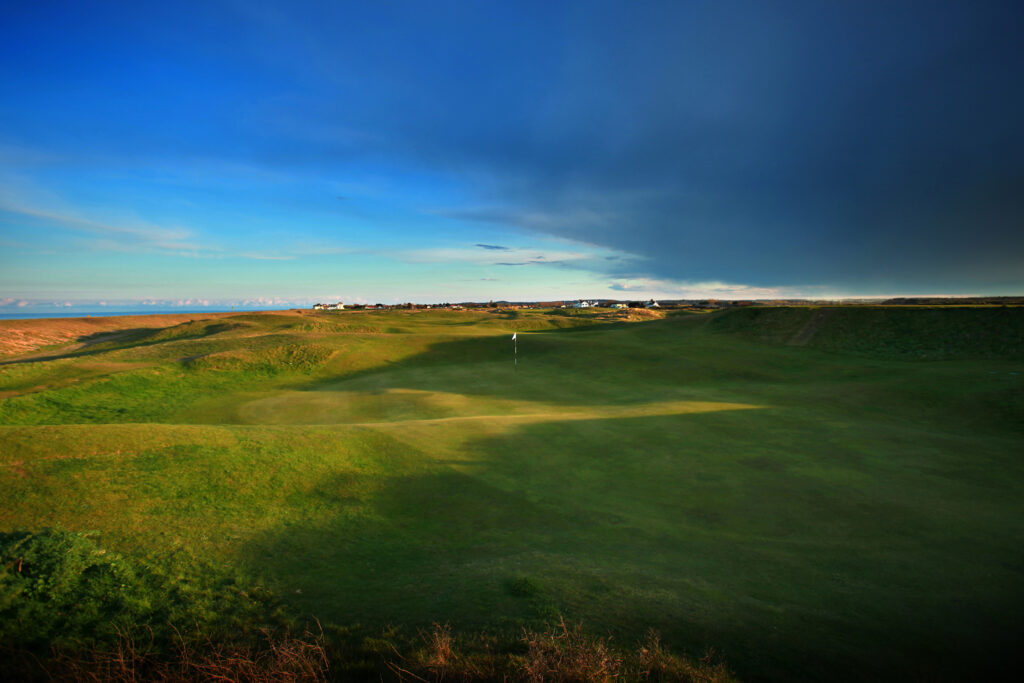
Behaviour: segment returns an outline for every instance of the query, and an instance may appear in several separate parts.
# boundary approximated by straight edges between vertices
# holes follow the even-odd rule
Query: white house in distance
[[[595,302],[584,300],[579,300],[570,305],[573,308],[586,308],[593,307],[598,304]]]
[[[341,302],[334,304],[329,304],[317,303],[313,305],[313,310],[343,310],[345,305]]]
[[[652,299],[645,306],[645,308],[649,309],[653,309],[660,308],[660,306],[657,301],[656,301]]]

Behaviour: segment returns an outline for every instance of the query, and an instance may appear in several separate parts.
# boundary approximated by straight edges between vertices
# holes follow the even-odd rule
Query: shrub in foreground
[[[56,529],[0,532],[0,643],[9,648],[45,649],[53,645],[72,647],[101,647],[119,642],[123,634],[146,630],[153,641],[165,645],[182,636],[171,624],[190,625],[208,639],[243,632],[258,633],[261,628],[285,625],[273,594],[261,588],[246,590],[226,568],[202,564],[182,553],[153,558],[124,556],[100,546],[94,534]]]
[[[458,681],[522,681],[526,683],[586,683],[610,681],[674,681],[698,683],[725,683],[736,681],[724,664],[715,661],[712,653],[697,661],[674,654],[665,649],[653,630],[634,648],[618,648],[611,638],[588,634],[580,624],[569,625],[561,619],[558,624],[542,631],[524,630],[521,641],[511,648],[505,643],[478,635],[460,643],[448,625],[435,625],[431,631],[421,634],[422,646],[409,657],[398,656],[387,664],[399,680]]]
[[[543,631],[525,630],[519,639],[478,633],[456,636],[449,625],[437,625],[413,639],[399,637],[394,629],[381,638],[362,640],[339,628],[327,639],[317,623],[316,632],[298,629],[264,590],[243,590],[230,574],[179,556],[156,558],[125,557],[100,547],[94,535],[57,529],[0,533],[0,677],[15,680],[124,681],[284,681],[351,680],[580,682],[664,680],[716,683],[733,680],[725,667],[706,658],[698,662],[669,653],[653,633],[635,648],[619,648],[610,637],[597,637],[563,621]]]
[[[36,659],[38,667],[34,673],[49,680],[122,682],[225,681],[253,682],[318,681],[327,680],[328,662],[322,634],[305,633],[301,636],[294,636],[287,632],[262,631],[259,640],[246,639],[240,642],[202,642],[182,637],[177,639],[175,651],[169,653],[146,640],[124,635],[113,646],[69,651],[58,648],[46,659]]]

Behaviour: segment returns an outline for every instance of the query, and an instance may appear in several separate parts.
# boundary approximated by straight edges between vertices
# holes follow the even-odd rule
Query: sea
[[[256,312],[260,310],[281,310],[280,308],[272,309],[216,309],[212,308],[196,309],[172,309],[148,308],[144,310],[107,310],[84,311],[79,310],[71,311],[27,312],[23,311],[11,312],[0,312],[0,320],[95,317],[105,317],[143,315],[196,314],[231,312]]]

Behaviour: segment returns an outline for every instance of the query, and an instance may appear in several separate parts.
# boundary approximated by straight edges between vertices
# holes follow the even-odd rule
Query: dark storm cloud
[[[40,26],[53,33],[50,50],[34,49],[31,35],[8,51],[35,66],[11,91],[42,106],[5,116],[5,126],[70,155],[227,160],[231,168],[299,169],[333,179],[370,178],[409,204],[422,201],[415,218],[498,225],[622,250],[644,258],[598,262],[609,275],[734,282],[766,286],[822,286],[860,292],[1003,292],[1024,290],[1024,51],[1019,48],[1024,6],[1020,1],[670,2],[465,3],[440,1],[429,3],[218,3],[193,17],[167,7],[135,13],[73,9],[58,14],[35,8]],[[109,81],[118,86],[74,107],[50,106],[69,93],[90,93]],[[379,230],[408,222],[402,206],[382,200],[370,208],[396,213]],[[124,35],[153,50],[148,59],[133,59]],[[455,197],[446,211],[429,210],[435,196]],[[79,69],[64,68],[81,54],[96,54]],[[78,72],[98,74],[79,83]]]
[[[420,146],[423,158],[458,170],[477,181],[481,201],[446,213],[459,220],[502,224],[628,251],[646,257],[645,275],[690,280],[723,280],[759,285],[822,285],[860,291],[1005,291],[1024,287],[1024,95],[1024,53],[1017,45],[1022,13],[1018,3],[740,3],[624,5],[563,16],[566,38],[545,79],[543,93],[530,93],[530,112],[511,105],[503,118],[479,117],[434,139],[436,146]],[[492,93],[490,105],[508,104],[503,93]],[[525,78],[509,79],[531,90]]]

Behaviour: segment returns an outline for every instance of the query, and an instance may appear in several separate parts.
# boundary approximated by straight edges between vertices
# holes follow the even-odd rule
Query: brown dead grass
[[[171,682],[225,681],[259,683],[284,683],[328,680],[329,664],[322,633],[306,633],[300,637],[285,633],[262,631],[258,640],[248,644],[203,642],[193,643],[179,637],[172,655],[163,654],[144,637],[124,635],[110,649],[96,648],[80,652],[72,652],[55,649],[45,661],[35,659],[35,666],[25,670],[24,675],[42,674],[42,678],[80,683],[133,683],[138,681]]]
[[[544,631],[525,630],[518,644],[486,633],[455,637],[449,624],[434,624],[431,629],[419,632],[420,647],[407,654],[400,652],[386,632],[384,639],[370,639],[354,648],[327,643],[320,627],[297,636],[286,630],[264,630],[244,642],[221,642],[183,637],[179,632],[172,648],[155,646],[151,632],[124,633],[112,647],[54,648],[43,656],[9,651],[6,668],[3,649],[0,645],[0,674],[11,680],[53,680],[87,683],[111,682],[240,681],[255,683],[348,680],[354,672],[360,680],[387,680],[428,682],[625,683],[656,681],[688,683],[735,683],[736,679],[711,653],[700,659],[685,658],[667,651],[653,631],[634,647],[622,647],[610,638],[587,633],[579,623],[571,626],[562,621]]]
[[[621,317],[631,321],[644,320],[651,320],[663,318],[665,314],[664,310],[636,308],[634,309],[623,309],[618,312]]]
[[[27,354],[42,348],[83,340],[77,348],[83,348],[91,343],[114,340],[119,331],[142,328],[163,328],[191,321],[209,320],[244,315],[303,315],[305,311],[292,309],[279,311],[237,312],[190,314],[163,314],[98,317],[30,319],[20,320],[0,320],[0,356]],[[89,340],[83,338],[110,331],[111,336]]]
[[[724,664],[717,661],[712,652],[696,660],[677,655],[664,648],[657,634],[652,631],[635,647],[620,647],[609,637],[602,637],[587,633],[580,624],[569,625],[562,619],[558,624],[543,631],[524,630],[520,645],[526,648],[523,654],[510,653],[497,643],[481,638],[470,642],[456,641],[449,625],[435,624],[429,632],[420,632],[423,647],[406,658],[395,651],[397,658],[386,663],[390,671],[401,681],[459,681],[520,681],[524,683],[606,683],[617,682],[676,681],[683,683],[734,683],[735,679]]]

